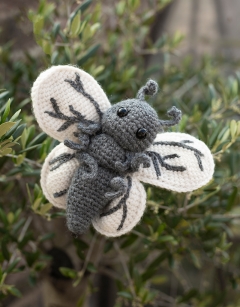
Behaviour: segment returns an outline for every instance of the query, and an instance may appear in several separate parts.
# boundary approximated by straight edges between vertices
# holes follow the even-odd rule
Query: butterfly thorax
[[[117,161],[118,162],[124,163],[126,159],[126,151],[110,136],[106,134],[103,133],[92,137],[91,137],[87,152],[89,154],[97,161],[98,165],[104,167],[115,170],[116,169],[115,165]]]

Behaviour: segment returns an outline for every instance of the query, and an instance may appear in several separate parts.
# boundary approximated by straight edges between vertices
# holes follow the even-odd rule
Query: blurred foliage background
[[[121,0],[110,3],[108,12],[101,1],[90,1],[38,0],[30,10],[23,12],[26,24],[32,27],[36,47],[32,53],[26,48],[22,55],[16,57],[15,40],[7,41],[0,45],[0,239],[0,306],[20,307],[25,306],[69,307],[76,306],[93,307],[148,306],[211,307],[222,306],[231,307],[240,306],[240,210],[239,206],[240,170],[240,99],[240,76],[238,59],[227,63],[236,71],[228,75],[223,71],[227,60],[220,56],[204,56],[198,59],[188,56],[180,61],[176,61],[179,46],[184,38],[180,31],[172,35],[162,34],[156,39],[151,35],[159,12],[164,12],[170,4],[169,0],[144,1],[136,0]],[[50,66],[70,63],[79,66],[95,77],[103,87],[112,104],[128,97],[134,97],[138,89],[150,77],[158,81],[161,91],[156,98],[149,100],[161,118],[165,117],[166,111],[174,104],[185,114],[176,130],[194,135],[205,142],[210,148],[215,159],[216,167],[213,180],[206,186],[191,193],[176,193],[147,186],[148,206],[141,223],[130,233],[119,238],[105,238],[92,229],[86,234],[78,238],[72,237],[65,225],[65,212],[53,208],[43,195],[38,182],[42,163],[57,142],[40,131],[31,111],[30,88],[40,72]],[[151,62],[148,57],[160,55]]]

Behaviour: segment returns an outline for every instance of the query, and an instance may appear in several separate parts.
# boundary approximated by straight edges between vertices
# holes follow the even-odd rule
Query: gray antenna
[[[167,113],[168,116],[172,118],[171,120],[159,120],[161,126],[169,127],[172,126],[177,125],[180,121],[182,117],[182,113],[181,110],[177,109],[174,105]]]
[[[151,80],[148,80],[145,86],[141,87],[137,94],[136,98],[140,100],[145,100],[145,95],[152,96],[154,96],[158,91],[158,87],[159,89],[157,82],[154,82],[156,81],[149,79]]]

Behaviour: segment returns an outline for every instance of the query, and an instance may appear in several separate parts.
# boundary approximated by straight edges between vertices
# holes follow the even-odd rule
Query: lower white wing
[[[71,182],[74,173],[79,166],[77,159],[73,157],[75,151],[67,147],[62,143],[61,143],[53,149],[49,154],[46,159],[43,165],[41,172],[41,185],[43,192],[46,197],[54,206],[65,209],[66,207],[66,203],[67,191]]]
[[[125,178],[128,182],[128,190],[125,196],[120,197],[111,202],[111,204],[105,208],[101,215],[97,217],[93,220],[93,225],[96,230],[102,234],[109,237],[115,237],[123,235],[132,230],[140,220],[144,212],[146,204],[146,193],[144,188],[142,184],[137,179],[133,179],[130,177]]]
[[[212,178],[214,170],[214,162],[213,157],[208,147],[201,141],[190,135],[182,133],[169,132],[167,133],[158,134],[153,144],[148,148],[146,153],[151,157],[152,162],[149,168],[142,168],[132,176],[143,182],[151,184],[160,187],[179,192],[189,192],[197,189],[207,184]]]

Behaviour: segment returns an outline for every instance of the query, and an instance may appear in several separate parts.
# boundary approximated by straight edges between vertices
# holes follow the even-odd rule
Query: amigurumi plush
[[[136,98],[123,100],[112,106],[102,89],[93,77],[77,67],[66,65],[64,66],[54,66],[41,73],[33,85],[32,92],[33,111],[41,129],[49,135],[61,142],[50,153],[44,163],[41,173],[41,186],[46,197],[55,207],[66,208],[67,224],[70,231],[78,235],[87,231],[88,227],[92,224],[97,231],[107,236],[119,236],[128,232],[138,223],[142,216],[146,205],[146,193],[140,181],[178,192],[187,192],[192,191],[208,183],[212,177],[214,169],[213,158],[209,149],[203,142],[187,134],[172,132],[163,132],[163,128],[177,125],[181,119],[181,111],[173,106],[168,112],[169,120],[160,120],[155,111],[145,100],[145,95],[155,95],[159,89],[156,81],[150,80],[138,92]]]

